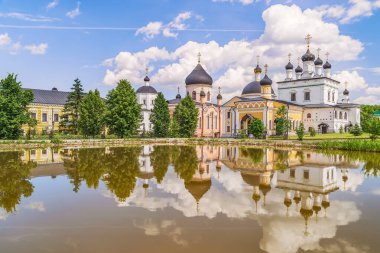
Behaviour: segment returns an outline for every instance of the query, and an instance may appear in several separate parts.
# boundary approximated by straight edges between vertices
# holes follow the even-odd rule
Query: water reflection
[[[156,212],[171,209],[178,211],[184,218],[205,217],[213,221],[219,214],[229,219],[245,219],[257,221],[263,230],[259,248],[267,252],[296,252],[300,250],[324,250],[320,243],[321,239],[334,238],[339,226],[346,226],[361,219],[361,211],[353,200],[331,200],[331,196],[340,191],[355,192],[363,182],[365,176],[378,176],[380,159],[373,155],[356,153],[318,153],[310,151],[297,151],[234,147],[208,146],[148,146],[114,147],[86,149],[60,149],[26,150],[22,152],[0,152],[0,207],[8,213],[15,211],[22,197],[30,197],[34,190],[30,179],[48,176],[66,175],[73,191],[79,194],[86,189],[100,189],[101,197],[114,199],[117,206],[121,208],[134,207]],[[133,226],[148,236],[166,235],[176,244],[182,247],[192,245],[178,219],[167,219],[158,220],[147,217],[142,220],[133,220]],[[39,201],[25,206],[25,208],[46,209]],[[338,242],[345,246],[347,242]]]

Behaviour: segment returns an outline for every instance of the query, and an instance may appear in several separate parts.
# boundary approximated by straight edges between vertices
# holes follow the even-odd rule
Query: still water
[[[0,153],[0,252],[163,252],[219,252],[274,252],[380,252],[380,182],[379,178],[380,158],[379,154],[341,153],[319,153],[312,151],[277,150],[224,146],[138,146],[136,147],[79,149],[75,148],[23,150]]]

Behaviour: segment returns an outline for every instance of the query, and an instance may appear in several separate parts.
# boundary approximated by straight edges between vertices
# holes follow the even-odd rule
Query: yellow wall
[[[62,105],[39,104],[30,104],[28,107],[30,113],[36,113],[37,119],[37,125],[33,128],[36,130],[36,134],[42,134],[43,130],[47,130],[51,128],[52,122],[52,118],[54,114],[58,114],[59,116],[59,120],[61,120],[63,108],[65,107]],[[42,122],[42,115],[43,113],[47,113],[47,122]],[[54,125],[54,130],[59,130],[59,122],[55,122]],[[27,130],[28,132],[28,127],[29,126],[25,125],[22,128],[26,134]]]

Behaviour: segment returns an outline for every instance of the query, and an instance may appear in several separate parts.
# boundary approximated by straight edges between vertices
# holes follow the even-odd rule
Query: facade
[[[331,65],[328,61],[328,57],[324,65],[319,56],[320,49],[318,49],[318,59],[310,51],[310,45],[311,35],[306,36],[307,44],[307,51],[301,58],[298,58],[298,66],[294,69],[291,59],[291,54],[289,54],[289,61],[285,67],[286,77],[283,81],[277,82],[278,90],[277,96],[272,89],[272,82],[267,73],[268,70],[266,65],[264,78],[261,78],[262,71],[258,61],[257,66],[254,70],[255,77],[253,81],[246,85],[242,92],[242,96],[237,96],[226,102],[223,106],[222,113],[223,117],[222,136],[234,136],[240,132],[247,132],[248,123],[251,119],[256,118],[262,120],[266,129],[266,135],[275,135],[275,119],[277,110],[284,105],[288,111],[288,118],[291,123],[290,134],[295,134],[295,130],[303,123],[306,130],[309,131],[313,128],[320,133],[339,132],[340,130],[347,131],[352,126],[356,124],[360,124],[360,105],[351,103],[350,104],[349,93],[346,86],[341,97],[339,94],[339,82],[331,78]],[[303,67],[300,66],[300,59],[302,60]]]
[[[200,55],[199,53],[198,58],[198,63],[194,69],[187,77],[185,81],[186,87],[186,95],[191,96],[195,103],[198,110],[198,122],[196,130],[194,135],[198,137],[217,137],[221,136],[222,131],[221,126],[222,118],[221,109],[222,97],[220,91],[216,98],[217,104],[212,103],[212,90],[213,80],[211,76],[206,72],[201,64]],[[176,98],[168,101],[170,114],[173,115],[176,106],[181,100],[182,98],[178,91]]]

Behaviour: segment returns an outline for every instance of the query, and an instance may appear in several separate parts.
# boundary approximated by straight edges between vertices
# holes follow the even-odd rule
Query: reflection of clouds
[[[32,210],[36,210],[40,212],[44,212],[45,210],[44,203],[41,201],[37,201],[33,202],[30,202],[30,203],[23,206],[26,209]]]
[[[175,224],[177,223],[173,220],[164,220],[160,222],[154,222],[150,219],[145,219],[141,222],[134,221],[134,226],[143,230],[144,230],[145,235],[150,236],[155,236],[164,235],[169,237],[177,244],[183,246],[187,246],[188,242],[180,237],[182,237],[182,228],[181,228]]]
[[[7,212],[4,210],[0,209],[0,220],[6,220],[8,216]]]
[[[324,246],[323,246],[318,249],[320,252],[333,253],[364,253],[369,252],[369,246],[365,246],[353,245],[351,242],[341,239],[336,240],[336,241],[328,243]]]
[[[365,177],[360,171],[356,170],[349,170],[348,179],[346,182],[343,182],[342,177],[342,173],[343,172],[339,171],[339,176],[340,180],[338,180],[338,183],[339,189],[343,191],[347,191],[356,192],[358,187],[363,184]]]
[[[375,195],[380,195],[380,188],[376,188],[378,189],[374,189],[371,193]]]

